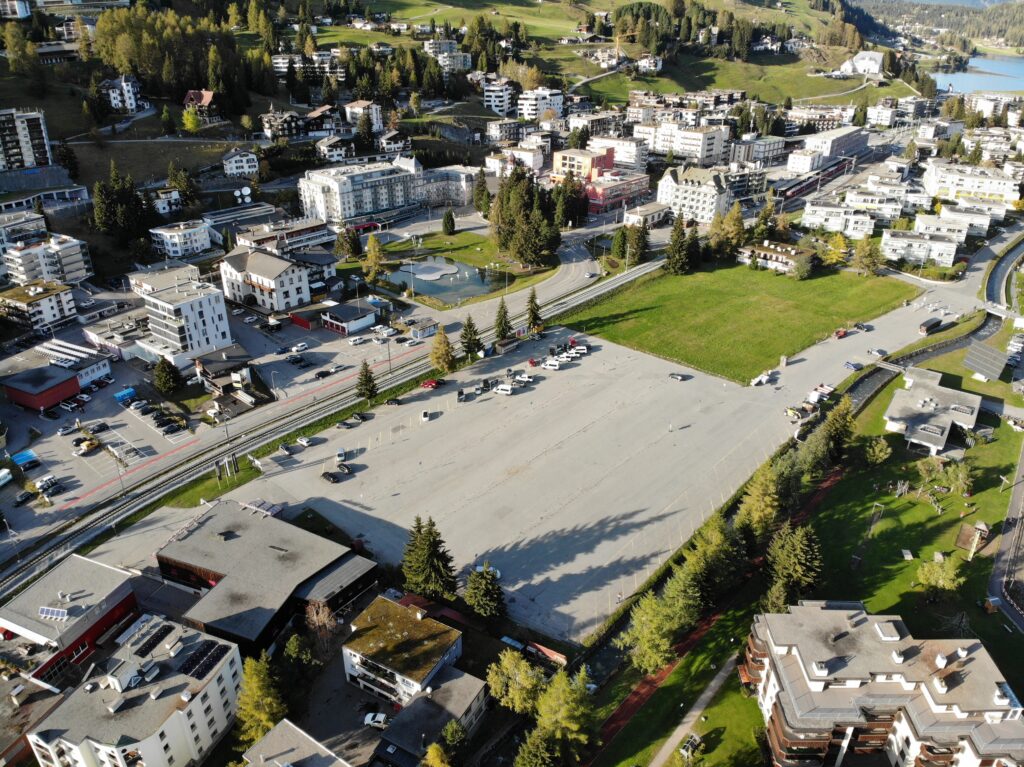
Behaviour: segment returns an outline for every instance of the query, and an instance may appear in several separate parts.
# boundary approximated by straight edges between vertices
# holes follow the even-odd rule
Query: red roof
[[[187,92],[184,102],[186,106],[192,105],[209,106],[212,104],[214,97],[214,92],[207,90],[191,90]]]

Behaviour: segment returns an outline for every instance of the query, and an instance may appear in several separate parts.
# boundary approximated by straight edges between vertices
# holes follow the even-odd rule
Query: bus
[[[919,333],[922,335],[928,335],[940,328],[942,324],[941,318],[933,317],[921,323],[919,327]]]

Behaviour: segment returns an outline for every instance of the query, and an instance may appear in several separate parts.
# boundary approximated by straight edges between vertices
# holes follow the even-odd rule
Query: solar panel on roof
[[[964,361],[964,365],[970,370],[992,380],[999,379],[1006,365],[1007,359],[1007,354],[992,346],[979,342],[973,342],[970,347]]]
[[[39,617],[54,620],[67,620],[69,616],[68,610],[64,608],[44,606],[39,607]]]
[[[165,624],[154,631],[152,635],[145,640],[135,653],[139,656],[143,656],[147,655],[165,638],[173,631],[173,626]]]

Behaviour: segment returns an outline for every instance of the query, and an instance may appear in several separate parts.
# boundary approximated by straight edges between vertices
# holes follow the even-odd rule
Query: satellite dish
[[[244,186],[240,191],[242,196],[247,196],[251,194],[251,188],[248,186]]]
[[[234,192],[234,196],[237,198],[241,196],[241,194],[242,194],[240,190],[235,190]]]
[[[245,196],[243,201],[246,203],[250,203],[252,200],[253,199],[249,196]]]

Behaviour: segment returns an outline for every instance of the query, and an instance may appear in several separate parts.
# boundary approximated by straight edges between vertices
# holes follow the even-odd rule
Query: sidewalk
[[[730,658],[701,693],[681,722],[674,730],[650,763],[649,767],[663,767],[684,738],[691,732],[704,711],[735,668],[735,658]]]

